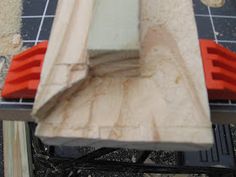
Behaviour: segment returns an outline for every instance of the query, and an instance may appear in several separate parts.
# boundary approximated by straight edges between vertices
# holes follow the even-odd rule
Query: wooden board
[[[73,92],[73,87],[77,87],[80,86],[87,76],[88,68],[87,44],[88,34],[91,19],[93,14],[94,0],[70,0],[66,1],[62,0],[59,0],[58,5],[56,18],[53,25],[52,32],[47,52],[45,58],[41,75],[41,79],[34,105],[33,115],[34,115],[38,118],[42,118],[46,116],[48,111],[56,105],[61,97],[65,97],[71,93],[69,92]]]
[[[27,131],[27,127],[26,123],[22,122],[3,121],[3,134],[4,156],[4,176],[7,177],[28,177],[32,176],[32,172],[30,154],[31,154],[29,142],[29,136]]]
[[[54,108],[44,119],[38,119],[38,125],[36,133],[45,143],[59,145],[67,145],[71,146],[80,145],[100,147],[123,147],[141,149],[195,150],[210,147],[213,141],[207,96],[205,85],[198,39],[193,9],[192,1],[186,0],[172,1],[174,0],[141,0],[141,60],[141,76],[134,78],[93,77],[87,80],[86,84],[75,92],[72,96],[65,99],[58,100],[58,104]]]

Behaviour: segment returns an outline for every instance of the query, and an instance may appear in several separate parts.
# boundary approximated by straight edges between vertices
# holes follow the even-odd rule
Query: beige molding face
[[[91,146],[96,148],[105,147],[112,147],[148,150],[197,150],[210,148],[213,144],[212,127],[202,64],[196,25],[193,9],[193,2],[189,0],[140,0],[140,9],[139,31],[140,39],[140,77],[100,77],[92,75],[88,78],[84,79],[87,74],[87,68],[83,67],[94,61],[89,56],[90,51],[87,44],[87,36],[89,36],[90,23],[93,19],[94,7],[93,0],[61,0],[57,12],[44,64],[39,88],[34,105],[33,115],[38,123],[35,133],[45,144],[67,146]],[[138,11],[132,6],[124,3],[128,11]],[[117,61],[112,58],[108,65],[117,66]],[[58,38],[61,34],[65,34],[63,39]],[[126,30],[122,30],[122,34],[126,35]],[[129,25],[123,29],[131,29]],[[130,45],[126,45],[127,49],[130,50]],[[121,10],[116,13],[125,13]],[[80,50],[76,49],[80,45]]]

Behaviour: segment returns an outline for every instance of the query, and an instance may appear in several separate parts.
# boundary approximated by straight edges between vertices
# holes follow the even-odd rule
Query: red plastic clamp
[[[4,86],[1,94],[3,98],[8,99],[17,98],[21,98],[32,99],[35,97],[39,83],[40,79],[40,75],[42,68],[43,62],[47,48],[48,44],[48,41],[45,41],[19,54],[14,56],[11,63],[8,73],[6,77]]]
[[[209,99],[214,100],[235,100],[236,98],[236,53],[235,53],[211,40],[200,39],[200,44],[204,68],[207,90],[208,90]]]
[[[220,99],[225,100],[229,99],[234,100],[236,99],[236,53],[229,50],[211,40],[200,39],[200,44],[202,55],[204,69],[205,75],[205,79],[209,97],[209,99],[213,100]],[[40,74],[48,43],[49,42],[45,41],[15,56],[14,57],[7,76],[5,82],[2,93],[2,98],[28,98],[33,99],[36,94],[40,79]]]

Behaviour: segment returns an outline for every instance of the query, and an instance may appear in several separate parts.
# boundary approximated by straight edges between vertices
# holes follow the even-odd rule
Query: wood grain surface
[[[87,80],[83,87],[79,87],[70,97],[59,99],[54,109],[42,119],[38,119],[38,125],[36,133],[45,143],[57,145],[67,145],[71,146],[80,145],[100,147],[124,147],[142,149],[148,149],[193,150],[210,147],[213,141],[207,96],[205,85],[202,65],[192,1],[186,0],[173,1],[171,0],[141,0],[141,18],[140,22],[141,42],[140,60],[141,66],[141,76],[134,78],[92,77]]]

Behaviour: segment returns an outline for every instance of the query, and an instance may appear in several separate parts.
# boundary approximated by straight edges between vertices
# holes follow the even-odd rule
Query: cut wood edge
[[[41,105],[37,105],[38,107],[35,106],[35,103],[33,109],[31,113],[31,115],[36,122],[40,120],[40,119],[44,119],[53,109],[60,101],[61,100],[65,100],[71,96],[72,94],[78,90],[79,90],[79,88],[83,89],[83,85],[86,85],[87,80],[89,80],[90,79],[85,77],[79,81],[72,83],[71,84],[71,85],[66,88],[62,88],[48,98],[45,103]]]
[[[102,52],[94,51],[90,51],[90,64],[89,62],[90,70],[90,74],[94,77],[137,77],[141,76],[141,72],[140,55],[139,51],[131,50],[129,51],[121,50],[119,51],[110,51]],[[138,72],[133,72],[133,70],[135,70]]]
[[[90,138],[81,138],[76,135],[81,131],[79,129],[75,131],[69,129],[65,129],[59,134],[52,129],[50,124],[40,124],[37,128],[35,134],[40,137],[40,138],[44,143],[49,145],[64,146],[90,146],[98,148],[105,147],[115,147],[135,149],[146,150],[157,150],[155,149],[164,150],[169,150],[194,151],[204,149],[208,149],[212,147],[213,142],[213,138],[211,133],[212,131],[212,127],[202,127],[198,128],[190,127],[186,127],[183,132],[183,127],[168,127],[162,128],[156,127],[160,140],[164,140],[158,143],[158,140],[152,142],[148,141],[148,137],[146,140],[142,139],[138,139],[137,136],[132,138],[127,139],[127,137],[119,137],[123,140],[100,139]],[[136,134],[142,130],[130,129],[129,132],[131,134]],[[194,135],[192,137],[188,136],[190,134]],[[181,139],[176,137],[182,137]],[[175,136],[172,135],[175,134]]]

